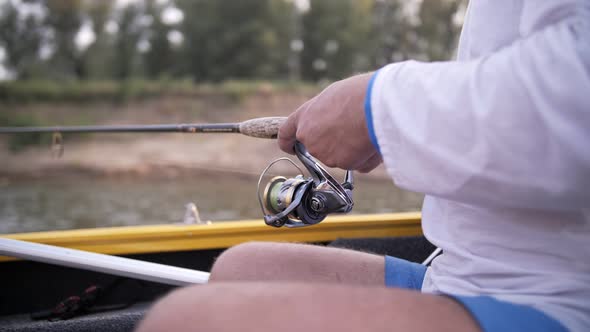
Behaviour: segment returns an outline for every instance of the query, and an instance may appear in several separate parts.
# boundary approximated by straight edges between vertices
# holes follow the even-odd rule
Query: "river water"
[[[190,202],[194,202],[198,208],[202,220],[227,221],[262,217],[256,197],[256,179],[251,177],[227,176],[221,174],[177,179],[123,178],[109,178],[86,176],[53,177],[40,180],[15,180],[3,179],[0,183],[0,233],[8,233],[119,226],[178,223],[182,221],[185,214],[185,205]],[[400,190],[387,180],[361,179],[356,182],[354,198],[356,203],[352,213],[375,213],[413,211],[419,210],[422,200],[421,195]]]

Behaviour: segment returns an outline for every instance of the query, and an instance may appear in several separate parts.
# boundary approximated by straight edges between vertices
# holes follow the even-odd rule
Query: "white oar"
[[[200,271],[131,259],[54,246],[4,238],[0,238],[0,255],[8,256],[56,265],[82,269],[155,282],[179,286],[208,283],[209,273]]]

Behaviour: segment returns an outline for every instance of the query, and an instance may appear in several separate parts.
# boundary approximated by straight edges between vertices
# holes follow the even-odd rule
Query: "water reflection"
[[[52,178],[40,180],[3,181],[0,185],[0,233],[6,233],[118,226],[175,223],[182,222],[185,211],[185,205],[190,202],[196,202],[203,220],[221,221],[254,218],[261,218],[255,192],[256,179],[251,177],[231,176],[199,175],[194,177],[171,180],[167,179],[127,178],[99,178],[84,176]],[[422,200],[421,195],[399,190],[389,181],[379,181],[359,178],[355,187],[355,205],[353,213],[375,213],[419,210]]]

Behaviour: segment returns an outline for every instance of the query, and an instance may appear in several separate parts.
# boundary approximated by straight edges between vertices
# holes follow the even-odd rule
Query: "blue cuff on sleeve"
[[[370,140],[379,153],[381,153],[374,131],[373,121],[372,114],[372,107],[371,103],[372,97],[372,92],[374,83],[379,71],[376,71],[371,78],[369,82],[366,94],[365,103],[365,118],[368,130]]]

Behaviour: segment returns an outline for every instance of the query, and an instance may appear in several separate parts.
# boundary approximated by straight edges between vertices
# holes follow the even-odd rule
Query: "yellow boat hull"
[[[421,235],[421,215],[417,212],[405,213],[333,216],[328,218],[319,225],[294,229],[269,227],[261,220],[250,220],[226,222],[217,222],[206,225],[185,225],[181,224],[87,229],[0,235],[4,237],[106,254],[120,255],[212,249],[222,249],[244,242],[255,241],[302,242],[329,242],[339,238],[366,238],[412,236]],[[14,260],[14,258],[0,256],[0,262]]]

